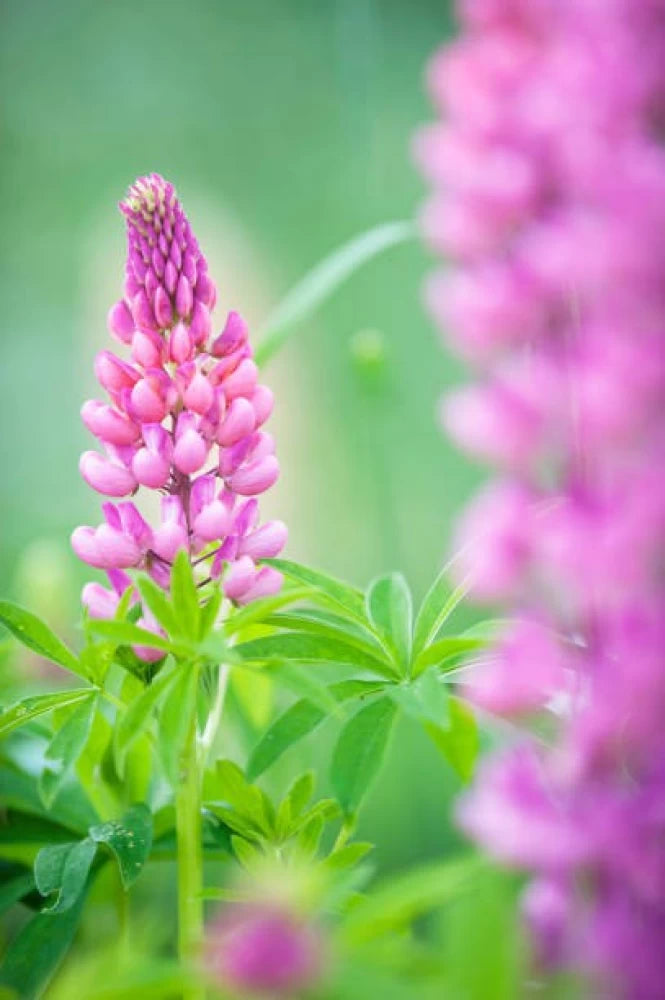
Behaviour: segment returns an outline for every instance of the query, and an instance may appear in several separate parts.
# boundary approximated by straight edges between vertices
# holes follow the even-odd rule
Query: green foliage
[[[408,585],[402,574],[394,573],[379,578],[372,583],[367,591],[366,602],[368,619],[392,651],[399,673],[404,674],[408,668],[411,653],[412,611],[412,600]]]
[[[123,886],[127,891],[138,877],[149,856],[152,844],[152,816],[147,806],[141,802],[130,807],[118,822],[109,822],[91,827],[89,833],[95,844],[105,844],[113,854],[117,862]]]
[[[78,659],[44,622],[31,612],[9,601],[3,600],[0,603],[0,623],[6,627],[20,642],[41,656],[63,667],[73,673],[81,675],[81,669]]]
[[[89,688],[79,688],[25,698],[4,710],[0,715],[0,736],[6,735],[15,729],[56,709],[75,705],[91,698],[93,691]]]
[[[172,685],[170,685],[162,706],[159,719],[159,743],[161,758],[166,775],[174,786],[178,780],[180,758],[195,717],[198,682],[198,669],[192,664],[185,663],[179,670]]]
[[[54,735],[45,752],[45,767],[42,773],[39,788],[41,798],[47,807],[52,805],[63,784],[70,774],[88,739],[96,710],[98,697],[94,691],[90,691],[89,696],[76,705],[67,719]]]
[[[4,956],[0,968],[0,985],[17,991],[18,995],[26,1000],[31,1000],[41,994],[70,947],[80,920],[84,899],[82,895],[76,904],[65,911],[54,914],[39,914],[24,926],[11,943]]]
[[[449,700],[449,725],[446,729],[429,722],[425,728],[435,744],[462,780],[468,782],[473,775],[479,747],[478,727],[473,713],[463,701],[451,696]]]
[[[76,843],[54,845],[43,848],[37,856],[34,868],[34,877],[37,888],[43,897],[56,893],[54,901],[43,909],[44,913],[56,914],[70,909],[77,903],[84,893],[97,848],[95,841],[89,837]]]
[[[396,712],[396,706],[389,697],[381,697],[360,709],[346,724],[342,730],[334,751],[331,770],[331,781],[344,812],[351,815],[355,813],[363,796],[378,772],[384,757]]]

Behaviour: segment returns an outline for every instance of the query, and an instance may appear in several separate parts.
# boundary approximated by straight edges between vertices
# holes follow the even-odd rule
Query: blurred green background
[[[97,523],[99,501],[78,477],[79,452],[92,445],[77,416],[82,400],[95,394],[92,356],[107,343],[105,312],[122,290],[125,230],[115,204],[136,175],[155,170],[174,181],[221,290],[215,321],[221,326],[226,308],[239,308],[256,327],[304,272],[335,247],[378,222],[414,217],[424,190],[408,151],[414,128],[432,116],[422,85],[425,61],[452,27],[443,0],[223,0],[86,2],[82,0],[3,0],[0,33],[2,88],[0,179],[3,214],[0,283],[3,312],[1,383],[1,591],[35,608],[62,630],[76,615],[78,588],[86,574],[68,551],[68,535],[77,523]],[[478,476],[439,434],[435,412],[440,391],[461,376],[421,308],[421,284],[430,261],[416,241],[392,249],[359,272],[299,330],[265,372],[279,400],[273,422],[283,472],[266,509],[290,524],[288,555],[363,584],[381,570],[402,569],[419,598],[445,558],[452,519]],[[441,785],[441,761],[423,738],[405,726],[394,741],[392,759],[365,812],[361,835],[380,841],[379,862],[390,867],[440,852],[452,836],[445,813],[454,777]],[[353,342],[365,330],[379,330],[385,344],[385,372],[373,379],[354,361]]]

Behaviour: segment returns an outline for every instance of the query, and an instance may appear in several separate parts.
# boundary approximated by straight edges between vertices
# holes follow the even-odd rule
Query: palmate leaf
[[[288,749],[317,728],[329,716],[324,710],[307,699],[301,699],[293,705],[274,721],[253,750],[247,766],[248,779],[254,781]],[[383,690],[384,684],[378,682],[358,680],[347,680],[328,686],[329,693],[340,703],[351,699],[367,697]]]
[[[267,618],[284,607],[305,600],[310,594],[310,589],[305,587],[289,588],[284,587],[280,593],[270,597],[260,598],[241,608],[235,610],[224,624],[224,631],[227,636],[236,635],[245,629],[258,623],[268,623]]]
[[[173,785],[177,782],[180,758],[186,740],[195,717],[198,682],[198,671],[188,662],[179,667],[177,678],[169,689],[160,713],[159,742],[162,760],[166,774]]]
[[[270,559],[265,561],[279,570],[288,578],[298,584],[302,584],[310,588],[310,598],[324,598],[326,603],[333,605],[346,616],[357,620],[362,624],[366,624],[364,604],[364,597],[361,591],[320,571],[314,570],[294,562],[281,559]]]
[[[402,685],[393,685],[387,688],[387,693],[404,712],[421,722],[434,724],[444,730],[450,725],[449,704],[449,697],[445,686],[434,671],[429,671],[411,683]]]
[[[75,707],[70,716],[53,737],[45,752],[45,767],[39,782],[39,793],[45,805],[50,808],[87,742],[91,729],[98,700],[97,693],[91,690],[87,698]]]
[[[136,697],[120,717],[116,724],[114,735],[114,751],[116,766],[120,777],[124,774],[126,755],[137,740],[144,733],[150,722],[152,712],[174,683],[178,675],[176,670],[158,676],[137,698]]]
[[[170,641],[162,636],[128,622],[104,619],[90,619],[87,627],[92,632],[115,641],[117,645],[136,645],[149,647],[162,650],[166,653],[171,651],[189,653],[189,646],[184,646]]]
[[[44,908],[43,913],[54,914],[64,912],[72,908],[84,894],[91,868],[97,849],[96,843],[89,837],[76,843],[54,845],[43,848],[37,856],[34,868],[35,883],[41,895],[46,896],[56,893],[56,897],[52,904]]]
[[[436,640],[426,647],[415,661],[412,674],[416,677],[431,667],[452,669],[461,661],[467,658],[469,654],[485,648],[488,640],[467,635],[456,636],[444,637]]]
[[[451,696],[449,700],[449,725],[446,729],[432,723],[426,723],[425,729],[439,750],[464,782],[468,782],[473,775],[479,748],[478,726],[472,711],[463,701],[456,697]]]
[[[346,724],[341,732],[334,750],[331,771],[331,781],[339,802],[347,815],[354,814],[363,797],[381,767],[396,714],[396,705],[388,696],[382,696],[359,710]]]
[[[39,914],[23,927],[7,949],[0,966],[0,985],[16,991],[21,1000],[30,1000],[42,994],[60,962],[70,947],[80,920],[84,899],[82,895],[75,905],[66,911],[55,914]]]
[[[297,632],[285,632],[247,641],[234,647],[233,651],[235,655],[249,662],[263,662],[273,660],[286,660],[299,663],[326,663],[347,666],[361,670],[370,671],[382,677],[393,678],[397,676],[397,669],[376,656],[360,650],[341,638]]]
[[[442,626],[466,595],[468,589],[463,585],[455,587],[450,584],[450,567],[446,564],[428,591],[419,609],[414,628],[413,649],[413,656],[415,660],[430,642],[435,639]]]
[[[75,705],[92,697],[94,690],[88,687],[72,689],[53,693],[28,697],[3,710],[0,714],[0,736],[6,735],[13,730],[56,709]]]
[[[409,668],[411,650],[412,602],[411,594],[406,581],[402,574],[392,573],[377,578],[368,588],[366,602],[368,617],[379,634],[383,636],[393,652],[396,664],[401,674],[405,674]]]
[[[75,655],[52,631],[44,622],[31,612],[9,601],[0,600],[0,623],[6,627],[20,642],[41,656],[57,664],[74,673],[85,677],[78,659]]]
[[[192,640],[198,639],[200,623],[200,614],[199,597],[188,554],[185,550],[181,549],[177,553],[173,563],[171,574],[171,584],[172,604],[177,621],[178,627],[182,635]]]
[[[354,621],[349,620],[330,612],[315,608],[303,608],[284,612],[271,614],[265,618],[264,624],[285,630],[299,632],[343,641],[357,649],[362,653],[373,658],[378,658],[391,670],[393,665],[392,661],[386,649],[374,634]]]
[[[90,828],[89,835],[96,844],[105,844],[113,854],[117,862],[123,886],[127,891],[137,878],[149,856],[152,844],[153,825],[151,812],[145,804],[137,803],[129,808],[119,821],[100,824]]]

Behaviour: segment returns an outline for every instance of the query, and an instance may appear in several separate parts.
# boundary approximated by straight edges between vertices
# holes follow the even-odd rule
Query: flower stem
[[[197,750],[196,727],[196,714],[194,710],[181,756],[179,781],[175,796],[178,874],[178,929],[179,957],[184,969],[190,969],[194,981],[183,992],[183,1000],[203,1000],[205,993],[204,987],[197,982],[198,974],[197,964],[200,958],[203,938],[203,902],[202,898],[203,880],[201,810],[201,780]]]

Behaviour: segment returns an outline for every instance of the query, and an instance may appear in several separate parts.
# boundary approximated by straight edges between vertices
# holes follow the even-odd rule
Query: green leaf
[[[24,926],[12,942],[5,954],[0,969],[0,985],[16,990],[23,1000],[32,1000],[42,994],[60,962],[70,947],[80,920],[84,899],[82,895],[76,904],[66,911],[58,914],[39,914]]]
[[[178,671],[172,671],[158,677],[137,697],[120,717],[116,724],[114,736],[114,752],[118,775],[123,776],[126,756],[133,744],[141,735],[149,724],[152,711],[175,681],[178,675]]]
[[[0,736],[5,735],[24,724],[50,712],[55,709],[74,705],[89,698],[94,694],[94,690],[88,687],[72,689],[49,694],[38,695],[26,698],[5,709],[0,715]]]
[[[348,916],[342,933],[347,942],[357,945],[393,930],[400,930],[417,917],[429,910],[454,900],[467,891],[469,886],[483,868],[483,861],[475,857],[464,857],[450,861],[430,863],[401,875],[393,876],[357,903]]]
[[[199,598],[188,554],[185,550],[181,548],[175,556],[171,573],[171,589],[173,609],[177,619],[180,630],[183,635],[193,640],[198,639],[200,622],[200,613]]]
[[[279,570],[296,583],[305,584],[315,595],[319,594],[343,612],[348,617],[354,618],[364,624],[366,620],[364,612],[364,598],[361,591],[326,574],[309,568],[291,561],[280,559],[270,559],[265,561]]]
[[[78,659],[74,654],[51,630],[43,621],[27,610],[9,601],[0,600],[0,623],[6,627],[16,638],[33,651],[72,672],[81,675],[81,669]]]
[[[463,585],[452,587],[450,581],[450,566],[446,565],[433,583],[425,597],[419,610],[414,627],[413,652],[414,659],[418,657],[421,652],[436,636],[442,626],[466,595],[468,588]]]
[[[334,751],[331,772],[331,781],[337,797],[347,815],[355,812],[362,798],[379,771],[385,753],[396,712],[396,706],[390,698],[383,696],[364,707],[347,722],[341,732]]]
[[[159,722],[159,743],[165,771],[172,785],[178,781],[181,754],[195,717],[198,682],[198,671],[189,663],[184,663],[178,668],[176,678],[168,693],[161,710]]]
[[[204,640],[214,628],[223,598],[223,594],[221,586],[215,585],[207,601],[200,609],[200,616],[198,637],[200,641]]]
[[[92,839],[87,838],[74,844],[59,844],[43,848],[36,857],[34,870],[35,882],[41,895],[46,896],[57,893],[56,898],[50,906],[44,908],[43,912],[53,914],[60,913],[72,908],[84,894],[91,866],[98,848]]]
[[[408,714],[422,722],[432,723],[444,729],[449,725],[449,697],[445,686],[434,671],[429,671],[410,684],[391,686],[386,693]]]
[[[386,249],[413,238],[415,234],[414,224],[409,221],[383,223],[357,236],[332,252],[307,273],[286,296],[272,313],[262,329],[260,342],[255,354],[257,364],[262,365],[272,356],[286,339],[291,329],[304,319],[362,265]]]
[[[425,728],[434,743],[463,781],[468,782],[473,775],[479,747],[478,727],[473,713],[460,699],[451,696],[449,700],[450,716],[450,724],[447,731],[431,723],[426,724]]]
[[[314,816],[303,825],[297,837],[297,846],[299,851],[307,857],[314,857],[318,849],[324,826],[324,818],[319,814]]]
[[[169,635],[179,635],[178,622],[172,606],[164,592],[153,580],[146,576],[138,576],[136,582],[143,602],[152,613],[155,618]]]
[[[296,778],[288,792],[280,804],[277,813],[275,827],[278,840],[285,840],[290,834],[292,829],[293,821],[298,819],[313,794],[315,783],[315,778],[313,772],[309,771]],[[296,824],[296,829],[301,824]]]
[[[305,608],[285,613],[271,614],[265,618],[264,624],[287,630],[315,635],[343,641],[372,658],[378,658],[390,669],[392,665],[385,650],[375,635],[355,622],[319,609]]]
[[[45,752],[45,767],[40,778],[39,787],[40,796],[47,807],[51,807],[57,795],[85,746],[89,736],[99,697],[91,690],[87,698],[75,707],[67,720],[54,736]]]
[[[304,699],[297,702],[284,712],[269,728],[254,749],[247,766],[248,778],[253,781],[277,760],[287,749],[313,731],[327,716],[326,712],[308,700]],[[330,686],[329,690],[339,703],[357,697],[362,698],[382,690],[384,685],[369,681],[349,680]]]
[[[4,873],[0,885],[0,915],[8,909],[15,903],[35,890],[35,884],[33,872],[21,866],[11,866],[11,877],[6,877]]]
[[[391,573],[378,578],[369,586],[366,601],[368,617],[380,635],[384,636],[393,652],[401,674],[406,674],[410,663],[412,616],[412,600],[408,584],[401,573]]]
[[[243,867],[250,873],[256,871],[257,867],[264,858],[263,853],[245,839],[239,836],[233,835],[231,838],[231,842],[235,856]]]
[[[250,662],[262,662],[274,660],[284,660],[303,663],[328,663],[348,666],[363,670],[367,670],[384,677],[394,678],[397,673],[396,669],[377,657],[361,651],[342,639],[294,632],[277,634],[247,641],[234,647],[235,654]]]
[[[117,862],[123,886],[128,891],[140,873],[149,856],[152,844],[153,825],[151,812],[145,804],[139,803],[131,806],[118,822],[109,822],[91,827],[89,833],[95,844],[103,843],[111,850]]]
[[[263,623],[267,617],[285,606],[304,600],[310,595],[310,588],[299,587],[290,589],[284,588],[279,594],[269,597],[257,599],[244,607],[233,610],[230,616],[224,624],[225,635],[235,635],[254,624]]]
[[[430,667],[435,666],[439,668],[444,667],[452,669],[470,653],[475,652],[487,646],[487,641],[481,638],[476,638],[468,636],[452,636],[436,640],[426,647],[414,662],[413,675],[417,676]]]
[[[334,851],[324,860],[323,865],[325,868],[333,871],[340,871],[354,866],[374,848],[374,844],[367,842],[354,842]]]
[[[132,645],[146,646],[168,652],[181,652],[183,649],[182,645],[171,642],[166,638],[151,631],[137,626],[130,623],[104,619],[91,619],[88,627],[91,631],[114,640],[119,645]]]
[[[206,774],[204,785],[204,798],[206,805],[215,806],[221,803],[230,806],[241,820],[248,820],[256,829],[269,832],[270,826],[268,822],[270,809],[266,809],[266,800],[260,789],[250,784],[240,768],[234,762],[227,760],[216,761],[214,772]]]
[[[270,663],[266,669],[270,669],[270,676],[274,677],[275,681],[293,693],[306,698],[327,714],[336,714],[338,710],[338,703],[311,667],[303,666],[287,661],[277,661]]]

